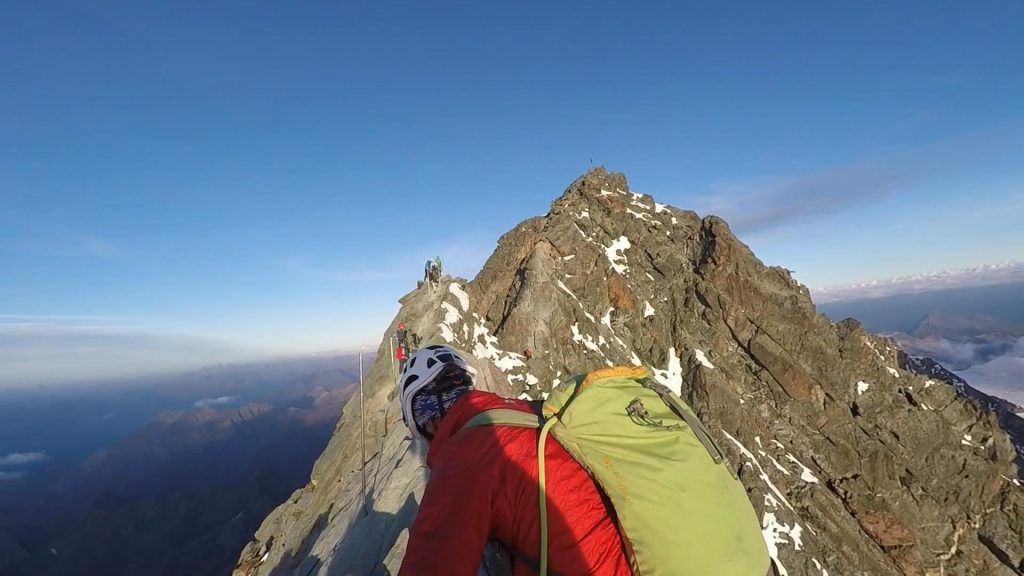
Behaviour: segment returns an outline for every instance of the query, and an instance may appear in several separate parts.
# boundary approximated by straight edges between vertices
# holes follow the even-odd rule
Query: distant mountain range
[[[841,301],[892,296],[898,294],[910,294],[957,288],[966,288],[1024,282],[1024,262],[1014,261],[1007,261],[999,263],[990,264],[955,270],[938,271],[929,273],[896,277],[859,283],[823,287],[811,289],[814,301],[819,304]]]
[[[180,376],[179,382],[162,378],[155,390],[152,384],[120,390],[128,398],[118,404],[113,397],[98,412],[121,414],[140,405],[151,407],[160,403],[182,407],[157,413],[145,424],[83,458],[69,456],[26,471],[24,478],[0,484],[0,574],[41,576],[110,574],[217,575],[226,573],[263,515],[281,502],[307,478],[313,462],[331,436],[342,408],[357,386],[357,368],[354,357],[346,356],[217,367]],[[112,425],[113,418],[94,418],[92,426]],[[37,420],[37,427],[60,425],[59,421]]]

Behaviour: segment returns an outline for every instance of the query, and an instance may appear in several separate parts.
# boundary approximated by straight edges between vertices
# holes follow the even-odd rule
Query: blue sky
[[[428,257],[440,254],[451,272],[473,277],[502,233],[527,217],[543,214],[568,183],[594,163],[628,174],[632,188],[675,206],[724,216],[764,262],[789,267],[812,288],[1024,257],[1024,8],[1019,2],[786,3],[784,7],[753,3],[400,3],[374,1],[335,3],[16,3],[0,8],[0,342],[1,386],[127,374],[257,356],[376,344]]]

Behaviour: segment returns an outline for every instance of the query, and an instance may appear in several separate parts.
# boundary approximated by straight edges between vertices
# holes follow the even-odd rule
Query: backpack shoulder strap
[[[539,428],[543,425],[539,416],[518,410],[502,408],[496,408],[481,412],[476,415],[467,422],[461,429],[465,429],[485,425],[502,425],[529,428]]]

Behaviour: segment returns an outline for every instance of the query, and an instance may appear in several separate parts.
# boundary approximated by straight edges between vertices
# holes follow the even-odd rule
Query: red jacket
[[[539,566],[540,531],[537,447],[538,429],[486,425],[459,431],[476,413],[492,408],[510,408],[534,413],[527,401],[507,399],[489,392],[471,391],[455,402],[439,428],[426,457],[432,473],[411,531],[399,576],[473,576],[477,571],[487,539],[495,538],[512,552],[515,576],[535,575]],[[629,576],[631,572],[611,510],[593,479],[551,436],[546,443],[549,575],[556,576],[592,575]]]

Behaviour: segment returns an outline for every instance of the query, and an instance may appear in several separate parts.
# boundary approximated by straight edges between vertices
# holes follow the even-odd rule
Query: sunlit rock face
[[[387,330],[364,388],[365,466],[360,446],[360,402],[350,401],[328,446],[314,468],[309,484],[269,515],[241,555],[235,574],[395,574],[428,473],[403,424],[393,391],[395,377],[389,336],[401,321],[428,342],[449,343],[472,360],[479,386],[508,395],[537,398],[572,374],[615,364],[649,366],[660,381],[678,390],[712,429],[745,486],[762,522],[764,538],[783,575],[859,574],[1015,574],[1024,568],[1024,493],[1017,478],[1014,444],[990,413],[949,383],[905,370],[893,343],[865,332],[856,321],[834,323],[817,313],[808,293],[784,268],[764,266],[719,218],[676,209],[631,191],[623,175],[595,169],[572,183],[544,216],[527,220],[505,234],[475,280],[444,278],[438,286],[422,286],[401,298],[402,309]]]

